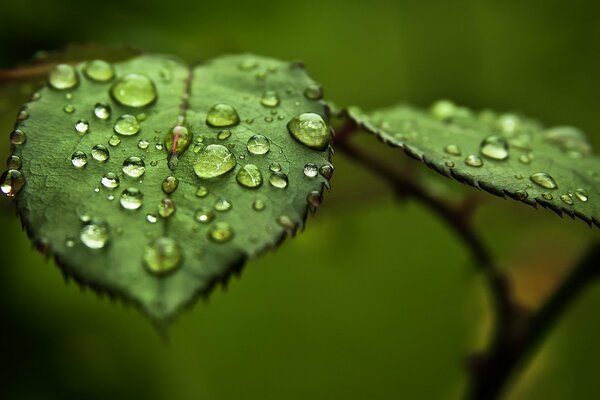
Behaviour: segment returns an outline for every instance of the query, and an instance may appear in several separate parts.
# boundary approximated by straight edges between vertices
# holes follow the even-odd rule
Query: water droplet
[[[314,209],[315,209],[321,205],[322,201],[322,196],[320,192],[318,191],[311,191],[307,196],[307,201],[310,206]]]
[[[25,183],[25,180],[23,176],[20,171],[12,169],[5,171],[0,179],[1,184],[0,189],[6,196],[10,198],[14,198],[19,191],[21,190]]]
[[[214,219],[215,215],[212,210],[205,208],[200,208],[195,212],[194,217],[196,221],[204,224],[209,223]]]
[[[331,134],[330,130],[321,116],[315,113],[302,113],[291,119],[287,126],[289,132],[298,141],[311,148],[319,150],[324,150],[328,145],[330,140]]]
[[[257,61],[253,59],[245,59],[247,60],[243,60],[239,65],[239,68],[243,70],[250,70],[256,68],[258,65]]]
[[[151,166],[156,166],[158,165],[158,161],[156,160],[152,160],[150,163]]]
[[[147,119],[145,118],[147,117],[145,113],[140,113],[135,116],[138,121],[141,122]]]
[[[560,126],[546,130],[543,134],[545,140],[554,144],[567,153],[583,155],[588,155],[592,153],[592,147],[585,134],[580,130],[574,127],[566,126]]]
[[[152,223],[150,224],[155,224],[158,220],[156,216],[152,214],[147,214],[146,217],[147,222]]]
[[[21,168],[22,166],[22,161],[20,157],[16,155],[12,155],[8,157],[6,164],[8,169],[17,170]]]
[[[161,276],[172,272],[178,268],[182,260],[182,252],[178,245],[173,239],[166,237],[159,237],[150,244],[145,247],[143,257],[145,266],[150,273]]]
[[[270,116],[265,116],[264,119],[264,121],[269,123],[273,122],[273,118]]]
[[[312,178],[318,175],[318,167],[316,164],[312,163],[308,163],[304,166],[303,171],[305,176]]]
[[[91,154],[94,159],[101,162],[108,160],[109,156],[109,151],[104,145],[98,144],[92,147]]]
[[[531,158],[529,155],[525,154],[521,154],[518,159],[519,159],[519,162],[526,165],[531,163]]]
[[[544,193],[543,192],[542,197],[547,200],[551,200],[553,199],[553,195],[549,193]]]
[[[94,115],[98,118],[102,120],[106,120],[110,118],[111,114],[111,109],[109,105],[105,103],[96,103],[94,109]]]
[[[169,198],[165,198],[163,199],[162,199],[158,206],[158,214],[163,218],[168,218],[176,212],[176,208],[175,204],[173,200]]]
[[[444,149],[445,153],[455,156],[459,156],[462,154],[460,149],[457,145],[451,144],[444,147]]]
[[[220,199],[217,199],[214,205],[214,210],[222,212],[227,211],[231,209],[232,205],[227,199],[223,198],[218,198]]]
[[[80,231],[80,239],[84,245],[91,249],[100,249],[105,247],[109,240],[110,236],[110,228],[108,224],[102,220],[98,219],[92,219],[84,223]]]
[[[263,180],[262,175],[259,169],[256,165],[252,164],[247,164],[238,170],[236,177],[237,182],[241,185],[248,188],[256,188],[261,185]]]
[[[450,101],[446,100],[439,100],[432,105],[430,111],[433,117],[440,120],[446,120],[451,119],[455,115],[457,108],[455,104]]]
[[[528,194],[526,191],[522,190],[517,190],[514,194],[517,200],[522,200],[520,201],[527,199],[528,195]]]
[[[507,140],[502,136],[496,135],[492,135],[487,137],[481,142],[480,146],[480,150],[481,154],[491,159],[498,160],[504,160],[508,158],[509,154],[508,150],[509,146]]]
[[[65,96],[64,96],[66,100],[71,100],[73,97],[72,93],[65,93]]]
[[[261,103],[263,106],[270,107],[276,107],[279,105],[280,101],[279,97],[275,91],[265,91],[261,99]]]
[[[83,134],[87,133],[89,129],[89,125],[88,121],[82,119],[82,120],[77,121],[75,125],[75,130],[80,133]]]
[[[454,168],[455,167],[455,163],[452,161],[446,161],[445,163],[446,167],[450,168]]]
[[[230,137],[231,135],[231,131],[229,130],[222,130],[218,133],[217,138],[220,140],[224,140]]]
[[[131,187],[124,190],[121,195],[120,199],[120,203],[123,208],[129,210],[137,210],[142,206],[143,202],[143,193],[139,190],[135,188]]]
[[[138,148],[145,150],[146,149],[149,147],[149,141],[145,139],[142,139],[138,141]]]
[[[520,118],[516,115],[512,114],[503,114],[498,118],[497,123],[498,128],[505,134],[510,136],[514,134],[521,126],[521,122]]]
[[[111,65],[107,62],[103,60],[93,60],[85,64],[84,71],[85,75],[92,80],[99,82],[106,82],[112,80],[114,76],[114,71]]]
[[[118,118],[115,123],[113,127],[114,131],[119,134],[126,136],[129,136],[137,134],[141,128],[139,123],[137,119],[132,115],[124,114]]]
[[[284,228],[285,228],[286,231],[290,232],[290,233],[294,231],[296,227],[296,225],[290,217],[285,215],[284,215],[277,217],[277,223]]]
[[[83,168],[87,163],[87,156],[84,152],[80,151],[76,151],[72,154],[71,159],[72,165],[78,168]]]
[[[161,151],[163,149],[163,145],[159,143],[158,142],[155,146],[155,149],[159,151]]]
[[[564,194],[560,196],[561,202],[562,200],[565,204],[572,205],[574,204],[573,200],[570,195]]]
[[[532,181],[538,185],[547,189],[555,189],[558,187],[554,179],[549,174],[542,172],[537,172],[539,173],[535,173],[530,176],[531,181]]]
[[[76,245],[76,241],[75,239],[71,237],[67,237],[65,240],[65,244],[68,248],[72,248]]]
[[[583,189],[580,188],[575,191],[575,195],[579,200],[583,202],[587,202],[589,197],[588,196],[587,192]]]
[[[179,184],[179,179],[173,176],[167,176],[163,181],[162,185],[162,189],[164,193],[169,194],[173,193],[177,188]]]
[[[264,210],[266,206],[263,200],[258,199],[253,202],[252,207],[255,211],[260,211]]]
[[[233,169],[237,163],[235,157],[226,146],[212,144],[214,145],[206,146],[199,154],[194,165],[194,172],[201,178],[211,178],[220,176]]]
[[[319,168],[319,172],[322,176],[328,180],[332,180],[331,179],[333,175],[334,169],[333,165],[329,164],[324,164]]]
[[[280,164],[276,162],[274,162],[270,164],[269,169],[270,171],[275,172],[280,172],[282,168]]]
[[[304,95],[307,99],[312,100],[319,100],[323,98],[323,90],[321,86],[316,84],[311,84],[311,85],[307,87],[304,91]]]
[[[64,112],[68,114],[70,114],[74,112],[75,111],[75,107],[71,104],[67,104],[63,109]]]
[[[213,225],[208,234],[208,237],[215,242],[220,243],[226,242],[232,239],[234,234],[233,230],[230,225],[224,222],[218,222]]]
[[[165,136],[164,143],[167,150],[171,155],[180,154],[184,152],[188,148],[192,141],[192,134],[186,127],[181,125],[177,125],[168,131]]]
[[[142,74],[136,73],[130,73],[117,80],[112,86],[110,90],[110,94],[115,101],[125,106],[138,108],[147,106],[156,100],[157,96],[155,85],[150,78]]]
[[[18,121],[22,121],[28,118],[29,116],[28,111],[24,109],[23,109],[19,111],[16,118]]]
[[[286,188],[288,185],[288,179],[287,175],[281,172],[274,172],[270,175],[269,179],[269,183],[273,186],[280,189]]]
[[[142,176],[145,172],[145,165],[144,161],[140,158],[136,156],[131,156],[126,159],[123,163],[122,167],[122,171],[127,175],[133,178],[137,178]]]
[[[223,103],[219,103],[211,107],[207,114],[206,121],[207,124],[214,127],[224,127],[231,126],[235,125],[239,123],[239,117],[236,110],[232,106]]]
[[[465,163],[470,166],[475,167],[479,167],[483,166],[483,161],[479,156],[471,154],[472,155],[467,156],[465,160]]]
[[[121,139],[116,135],[112,135],[109,139],[108,144],[114,147],[118,146],[121,142]]]
[[[11,132],[10,136],[10,140],[11,144],[15,145],[19,145],[24,143],[26,140],[26,136],[25,134],[22,130],[16,129]]]
[[[270,149],[270,143],[269,139],[262,135],[258,134],[249,138],[247,144],[247,148],[250,153],[256,155],[262,155],[267,153]]]
[[[49,85],[55,89],[62,90],[69,89],[75,87],[79,83],[79,79],[77,71],[71,66],[67,64],[58,64],[52,70],[49,75],[48,81]]]
[[[519,180],[523,179],[523,175],[519,174],[515,174],[514,177]]]
[[[209,191],[206,187],[202,186],[201,186],[197,189],[196,196],[202,198],[207,196],[209,192]]]
[[[120,179],[115,173],[109,172],[103,176],[101,180],[101,184],[105,187],[111,189],[117,188],[120,183]]]

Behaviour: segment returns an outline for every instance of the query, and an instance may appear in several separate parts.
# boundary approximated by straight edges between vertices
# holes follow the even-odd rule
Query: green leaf
[[[18,134],[13,133],[13,154],[22,163],[2,178],[3,191],[14,197],[23,224],[36,246],[54,257],[65,273],[83,284],[134,302],[155,321],[165,320],[238,270],[246,259],[278,245],[285,237],[303,227],[308,211],[320,204],[323,189],[331,176],[329,133],[310,124],[312,138],[321,133],[326,141],[321,147],[302,144],[304,130],[293,137],[286,126],[298,116],[313,112],[326,128],[324,103],[318,98],[305,96],[305,89],[317,87],[300,65],[250,55],[221,57],[190,69],[179,61],[165,56],[145,55],[112,65],[100,63],[76,65],[74,72],[64,65],[51,72],[48,85],[41,89],[25,107],[28,116],[17,123]]]
[[[600,160],[592,154],[592,148],[584,134],[576,128],[566,127],[544,128],[539,122],[514,114],[500,114],[487,110],[476,113],[447,101],[439,101],[427,112],[405,105],[399,105],[366,113],[355,107],[347,111],[347,116],[364,129],[374,134],[385,143],[402,148],[408,155],[423,162],[436,171],[448,177],[481,189],[501,197],[509,197],[534,206],[540,205],[558,213],[580,218],[589,224],[600,225]]]

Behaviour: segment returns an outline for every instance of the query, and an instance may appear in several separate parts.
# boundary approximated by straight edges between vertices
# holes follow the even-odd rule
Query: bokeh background
[[[420,204],[399,202],[377,177],[361,170],[339,154],[333,159],[337,167],[332,191],[304,234],[259,259],[249,262],[241,277],[182,315],[172,326],[167,344],[138,311],[64,283],[59,270],[31,247],[8,201],[1,199],[0,336],[0,397],[4,399],[366,399],[460,399],[467,389],[466,357],[486,344],[491,330],[487,289],[459,240]],[[252,52],[288,60],[303,59],[314,77],[324,85],[327,98],[341,105],[357,104],[370,109],[402,100],[425,106],[438,98],[449,98],[471,107],[523,112],[550,125],[573,124],[586,131],[597,148],[600,144],[598,113],[600,94],[600,10],[594,1],[453,0],[448,2],[372,0],[363,2],[330,0],[310,1],[147,1],[101,0],[89,2],[19,0],[3,2],[0,11],[0,67],[12,67],[30,58],[35,51],[56,49],[73,42],[123,43],[149,51],[175,54],[188,61],[198,61],[225,53]],[[477,227],[511,277],[520,303],[534,309],[591,241],[600,235],[580,222],[562,220],[545,211],[486,196],[486,203],[476,216]],[[504,394],[507,399],[597,399],[600,394],[600,317],[600,286],[592,285],[576,301]],[[8,133],[19,105],[10,98],[0,98],[1,128],[7,135],[0,149],[4,158],[8,151]],[[425,171],[420,172],[437,184],[459,186]],[[404,155],[375,146],[374,150],[393,160]]]

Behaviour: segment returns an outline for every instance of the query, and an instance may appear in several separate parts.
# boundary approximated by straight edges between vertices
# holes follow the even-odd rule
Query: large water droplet
[[[80,151],[76,151],[72,154],[71,159],[72,165],[78,168],[83,168],[87,163],[87,156],[84,152]]]
[[[110,228],[108,224],[102,220],[98,219],[92,219],[84,223],[80,231],[80,239],[84,245],[91,249],[100,249],[104,247],[108,242],[110,238]]]
[[[60,90],[64,90],[69,89],[75,87],[79,83],[79,79],[78,74],[74,67],[67,64],[57,64],[49,74],[48,82],[50,86],[56,89]]]
[[[127,175],[131,177],[136,178],[141,177],[145,172],[145,165],[144,161],[140,158],[136,156],[131,156],[126,159],[123,163],[122,167],[122,171]]]
[[[265,91],[261,99],[261,103],[263,106],[270,107],[276,107],[279,105],[280,101],[279,97],[275,91]]]
[[[110,118],[111,113],[111,109],[109,105],[105,103],[96,103],[94,109],[94,115],[98,118],[104,120],[106,120]]]
[[[124,114],[118,118],[115,123],[113,128],[116,133],[126,136],[129,136],[137,134],[141,128],[139,123],[135,116],[127,114]]]
[[[270,175],[269,179],[269,183],[273,186],[280,189],[286,188],[288,185],[288,179],[287,175],[281,172],[274,172]]]
[[[178,245],[173,239],[166,237],[160,237],[144,248],[144,263],[149,272],[156,275],[164,275],[173,271],[181,264],[182,258],[182,252]]]
[[[226,242],[232,239],[234,234],[233,230],[230,225],[224,222],[216,222],[210,230],[208,234],[209,238],[215,242],[220,243]]]
[[[101,184],[105,187],[111,189],[117,188],[118,187],[120,183],[120,179],[119,178],[116,174],[112,172],[108,172],[103,176],[101,180]]]
[[[92,80],[99,82],[106,82],[112,80],[114,76],[114,71],[111,65],[107,62],[103,60],[93,60],[85,64],[84,71],[85,75]]]
[[[483,166],[483,161],[479,156],[471,154],[472,155],[468,155],[465,159],[465,164],[466,164],[472,167],[479,167]]]
[[[309,147],[319,150],[324,150],[328,145],[330,140],[331,134],[330,130],[321,116],[315,113],[302,113],[291,119],[287,126],[289,132],[295,139]]]
[[[577,197],[580,201],[585,202],[587,202],[589,197],[588,196],[587,192],[583,189],[580,188],[575,191],[576,198]]]
[[[248,164],[240,168],[236,176],[237,182],[241,185],[248,188],[256,188],[261,185],[263,180],[262,175],[259,169],[256,165],[252,164]]]
[[[546,173],[542,172],[537,172],[539,173],[535,173],[530,176],[531,181],[544,188],[549,189],[555,189],[558,187],[553,177]]]
[[[120,203],[123,208],[129,210],[135,210],[141,207],[143,203],[143,193],[136,188],[131,187],[124,190],[121,195],[120,199]]]
[[[247,143],[247,148],[250,153],[256,155],[262,155],[267,153],[270,149],[270,142],[268,138],[262,135],[258,134],[250,137]]]
[[[163,181],[161,186],[164,193],[169,194],[173,193],[177,188],[179,184],[179,180],[176,177],[172,176],[167,176]]]
[[[239,117],[236,110],[232,106],[223,103],[219,103],[211,107],[207,113],[206,122],[208,125],[216,127],[224,127],[231,126],[235,125],[239,123]]]
[[[491,159],[498,160],[503,160],[507,159],[509,155],[508,148],[508,144],[507,140],[502,136],[496,135],[492,135],[487,137],[481,142],[480,146],[480,150],[481,154]]]
[[[89,124],[87,120],[85,120],[81,119],[83,120],[78,120],[75,125],[75,130],[80,133],[83,134],[87,133],[89,129]]]
[[[194,172],[201,178],[211,178],[220,176],[233,169],[237,163],[235,157],[226,146],[212,144],[206,147],[198,153],[198,156],[194,165]]]
[[[204,224],[209,223],[214,219],[215,215],[213,211],[207,208],[200,208],[195,212],[194,217],[196,221]]]
[[[6,196],[10,198],[14,198],[19,191],[21,190],[25,183],[25,180],[23,176],[20,171],[12,169],[5,171],[0,179],[1,184],[0,189]]]
[[[109,159],[109,151],[106,147],[106,146],[99,144],[96,145],[92,147],[91,153],[93,158],[98,161],[103,162]]]
[[[156,100],[157,96],[155,85],[150,78],[142,74],[136,73],[131,73],[124,76],[115,82],[110,89],[110,93],[113,99],[122,105],[137,108],[147,106]]]
[[[11,144],[15,145],[19,145],[24,143],[26,140],[26,136],[25,134],[22,130],[16,129],[11,132],[10,136],[10,140]]]

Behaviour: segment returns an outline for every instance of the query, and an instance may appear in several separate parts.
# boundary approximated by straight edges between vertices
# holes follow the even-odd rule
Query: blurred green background
[[[65,284],[58,269],[31,248],[7,200],[0,203],[3,261],[0,270],[0,398],[5,399],[392,399],[455,399],[463,397],[467,385],[466,356],[487,343],[490,326],[487,290],[463,246],[444,225],[418,203],[398,203],[378,178],[352,165],[339,153],[333,189],[305,233],[275,251],[249,263],[240,278],[183,314],[172,326],[167,344],[136,310]],[[402,100],[425,106],[442,96],[477,109],[518,110],[547,123],[579,125],[600,146],[598,115],[600,80],[600,12],[592,1],[495,1],[457,0],[450,2],[402,1],[257,1],[249,2],[127,1],[104,0],[88,2],[22,0],[2,3],[0,14],[0,67],[11,67],[31,57],[37,50],[56,49],[73,42],[124,43],[152,52],[172,53],[192,62],[231,52],[252,52],[289,60],[302,59],[314,77],[324,85],[327,98],[339,104],[374,108]],[[599,232],[575,222],[504,200],[490,198],[475,220],[479,229],[516,285],[518,301],[533,308]],[[508,399],[597,399],[600,395],[600,341],[600,286],[594,285],[579,298],[506,393]],[[7,136],[19,104],[0,98],[1,126]],[[373,147],[384,156],[402,158],[401,153]],[[445,184],[450,182],[424,171],[425,176]],[[8,138],[1,147],[4,158],[8,150]]]

